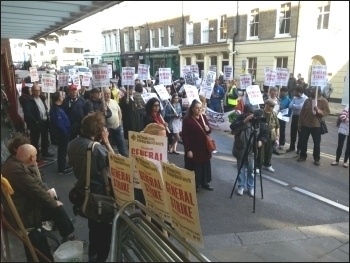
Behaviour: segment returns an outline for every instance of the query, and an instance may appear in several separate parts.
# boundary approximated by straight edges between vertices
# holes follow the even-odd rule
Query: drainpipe
[[[295,65],[296,57],[297,43],[298,33],[299,23],[300,7],[300,1],[298,1],[298,8],[297,23],[296,32],[295,43],[294,54],[293,69],[293,75],[295,75]]]
[[[233,48],[232,52],[234,52],[235,51],[236,39],[237,34],[238,36],[239,30],[239,15],[238,10],[239,4],[238,2],[240,1],[236,1],[237,7],[236,22],[235,24],[236,28],[235,26],[235,31],[233,35]],[[235,74],[235,54],[233,54],[232,64],[233,68],[233,77]]]

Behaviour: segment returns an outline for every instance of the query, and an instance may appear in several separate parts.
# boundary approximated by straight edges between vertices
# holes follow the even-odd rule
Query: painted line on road
[[[262,177],[268,179],[284,186],[288,186],[289,184],[282,181],[274,178],[267,175],[262,174]]]
[[[292,189],[297,191],[314,198],[326,203],[330,204],[331,205],[341,209],[347,212],[349,212],[349,207],[345,206],[318,195],[310,192],[306,190],[302,189],[298,187],[293,187]]]

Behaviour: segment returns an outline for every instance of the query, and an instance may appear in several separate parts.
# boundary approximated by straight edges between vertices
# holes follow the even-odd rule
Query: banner
[[[190,66],[186,65],[184,66],[182,66],[181,71],[181,76],[184,77],[185,77],[185,75],[191,71]]]
[[[276,83],[274,84],[281,86],[286,86],[288,85],[289,75],[289,69],[285,68],[276,68]]]
[[[237,113],[235,110],[223,113],[219,113],[214,111],[207,107],[206,112],[206,116],[208,120],[209,124],[212,129],[223,131],[231,131],[230,126],[230,125],[232,121],[232,118],[230,123],[230,120],[231,116],[234,115],[234,119],[237,115]]]
[[[114,77],[113,76],[112,65],[108,64],[107,63],[108,67],[108,76],[110,79]]]
[[[78,90],[81,89],[80,78],[81,77],[77,74],[72,76],[73,84],[76,85]]]
[[[63,72],[65,73],[60,73],[58,77],[59,83],[59,87],[69,86],[68,85],[69,77],[69,73],[67,72]]]
[[[249,98],[250,104],[254,105],[263,104],[264,104],[262,93],[261,93],[259,85],[251,85],[246,88],[246,91]]]
[[[90,85],[90,80],[91,79],[90,75],[91,77],[90,73],[83,73],[82,84],[82,86],[89,87]]]
[[[225,65],[224,68],[224,80],[233,80],[233,66],[229,65]]]
[[[195,178],[194,173],[195,172],[180,168],[174,165],[162,162],[162,172],[165,189],[165,194],[172,223],[172,226],[188,240],[190,240],[198,245],[203,247],[203,238],[201,230],[196,191],[195,190]]]
[[[109,158],[110,176],[112,184],[114,194],[117,204],[119,208],[125,204],[134,200],[134,188],[132,178],[132,162],[130,158],[127,158],[118,154],[108,153]]]
[[[104,63],[105,64],[93,64],[92,67],[93,87],[109,87],[110,82],[109,79],[108,64]]]
[[[190,106],[192,102],[195,98],[198,101],[200,101],[197,87],[189,85],[184,85],[184,87],[189,103]]]
[[[165,196],[164,185],[162,177],[160,173],[160,169],[150,160],[139,156],[133,156],[139,175],[140,181],[145,199],[147,207],[148,208],[158,215],[164,220],[171,223],[171,219],[168,208],[167,201]]]
[[[129,157],[135,156],[139,156],[154,160],[155,164],[157,164],[159,169],[161,169],[161,161],[167,162],[167,137],[165,137],[130,131],[129,132],[128,136],[129,142]],[[132,166],[133,170],[133,182],[135,188],[141,188],[139,180],[139,175],[135,166],[134,161]]]
[[[199,76],[199,69],[197,64],[193,65],[190,65],[190,71],[195,74],[195,75],[198,80]]]
[[[122,81],[121,85],[123,86],[128,85],[134,86],[135,84],[135,67],[122,67]]]
[[[327,86],[327,66],[325,65],[313,65],[311,71],[311,86],[317,86],[324,87],[326,84]]]
[[[240,80],[240,89],[245,90],[248,86],[252,85],[252,78],[251,74],[241,74],[240,76],[239,74]]]
[[[42,86],[42,92],[53,93],[57,92],[56,91],[56,76],[52,74],[42,74],[42,78],[41,82]]]
[[[149,76],[149,65],[143,64],[139,64],[138,67],[138,78],[141,80],[147,80]]]
[[[264,73],[265,73],[264,85],[267,86],[271,87],[275,87],[276,85],[276,71],[275,71],[271,69],[266,68]]]
[[[156,91],[159,97],[162,101],[167,100],[171,97],[170,96],[166,89],[164,85],[156,85],[158,86],[154,86],[154,88]]]
[[[37,67],[31,67],[29,68],[30,74],[31,82],[39,81],[39,76],[37,71]]]
[[[172,84],[172,81],[171,68],[159,68],[159,84],[170,85]]]

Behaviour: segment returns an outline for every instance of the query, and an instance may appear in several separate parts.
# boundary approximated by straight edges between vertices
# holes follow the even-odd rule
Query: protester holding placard
[[[202,110],[202,103],[196,100],[193,100],[188,110],[186,115],[183,120],[182,133],[183,142],[184,146],[185,158],[185,168],[195,172],[196,189],[197,193],[201,187],[212,192],[213,188],[209,183],[212,181],[211,170],[211,161],[212,154],[207,148],[207,137],[211,130],[206,116],[201,114]]]
[[[323,117],[328,116],[330,112],[328,102],[321,94],[321,87],[312,87],[310,91],[311,91],[311,96],[305,101],[301,110],[298,122],[298,128],[301,132],[301,143],[300,156],[297,161],[300,162],[305,161],[307,157],[307,152],[308,140],[311,133],[314,145],[313,150],[314,165],[320,166],[320,148],[321,140],[320,121]],[[315,102],[316,96],[317,98]]]
[[[224,98],[225,93],[224,89],[220,84],[220,80],[216,78],[215,83],[210,100],[210,107],[213,111],[218,112],[222,112],[221,102]]]
[[[179,97],[176,93],[172,95],[171,103],[170,101],[165,108],[165,114],[164,118],[167,123],[169,123],[169,128],[172,133],[172,138],[171,143],[169,147],[169,151],[167,151],[171,154],[179,154],[176,150],[178,141],[180,140],[180,136],[179,134],[182,130],[182,111],[181,106],[179,102]]]

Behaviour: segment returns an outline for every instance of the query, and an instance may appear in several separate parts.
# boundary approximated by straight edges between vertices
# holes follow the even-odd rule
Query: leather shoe
[[[302,162],[306,160],[306,158],[300,157],[296,160],[299,162]]]
[[[295,151],[295,148],[289,148],[285,151],[288,152]]]
[[[203,187],[203,188],[207,190],[212,191],[214,190],[214,188],[208,184]]]
[[[315,160],[314,163],[314,165],[319,166],[320,164],[321,163],[317,160]]]

